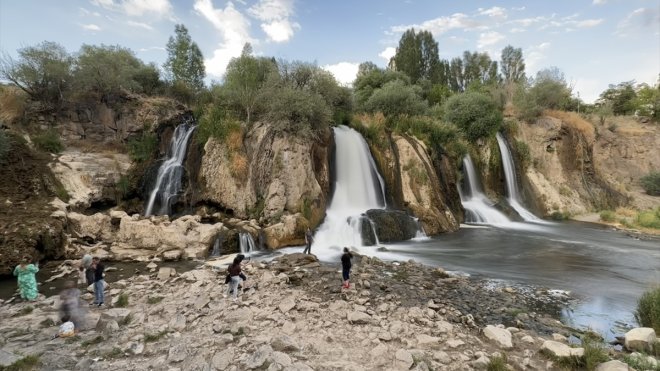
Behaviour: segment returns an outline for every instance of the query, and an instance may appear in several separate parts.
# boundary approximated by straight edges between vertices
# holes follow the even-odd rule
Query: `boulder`
[[[179,313],[177,313],[170,321],[168,325],[171,329],[178,331],[183,331],[186,327],[186,322],[187,322],[186,318],[183,314]]]
[[[280,218],[280,222],[267,227],[263,229],[267,246],[272,249],[277,249],[283,247],[300,245],[304,244],[304,236],[303,232],[308,223],[301,213],[297,213],[292,215],[286,215]]]
[[[176,271],[174,268],[166,267],[161,267],[157,275],[157,279],[160,281],[166,281],[171,277],[175,275],[176,275]]]
[[[546,340],[540,350],[552,356],[560,358],[578,357],[582,357],[584,354],[584,348],[572,348],[565,344],[556,341],[550,340]]]
[[[408,370],[414,364],[414,360],[412,355],[408,350],[402,349],[400,349],[396,351],[395,356],[395,360],[397,367],[397,368],[402,369]]]
[[[278,306],[278,308],[283,312],[281,313],[286,313],[288,312],[295,307],[296,304],[294,299],[292,297],[288,297],[283,300],[282,300]]]
[[[485,337],[490,340],[501,348],[505,349],[509,349],[513,347],[512,340],[512,335],[508,330],[490,325],[488,325],[483,331]]]
[[[247,369],[257,369],[262,367],[270,357],[274,350],[268,345],[262,345],[247,358],[244,363]]]
[[[628,371],[633,370],[627,364],[622,362],[618,360],[613,360],[603,363],[599,364],[595,369],[595,371]]]
[[[169,349],[167,359],[170,362],[178,363],[184,361],[188,355],[187,347],[186,347],[185,343],[174,343]]]
[[[366,212],[367,217],[373,222],[375,232],[378,237],[379,241],[385,243],[402,241],[411,239],[416,236],[418,229],[417,222],[409,215],[406,212],[397,210],[373,209]],[[372,223],[362,223],[363,228],[369,228]],[[371,245],[375,244],[375,241],[363,241],[364,244],[370,242]],[[362,234],[368,236],[370,234]]]
[[[636,328],[629,331],[625,334],[625,339],[624,343],[626,348],[631,351],[638,351],[649,352],[656,340],[656,335],[654,329],[650,328],[643,327],[641,328]]]
[[[418,346],[421,347],[434,348],[439,346],[440,344],[440,338],[431,336],[424,334],[420,334],[416,336]]]
[[[227,348],[222,351],[215,354],[212,358],[211,363],[214,368],[218,370],[226,370],[232,363],[235,357],[233,348]]]
[[[286,272],[294,270],[294,268],[299,267],[303,267],[311,264],[318,263],[318,258],[314,255],[310,254],[296,253],[292,253],[290,254],[286,254],[276,259],[275,260],[272,266],[273,269],[280,272]]]
[[[97,213],[90,215],[86,215],[72,212],[67,214],[68,226],[70,232],[77,237],[90,239],[94,241],[102,240],[108,242],[114,239],[111,222],[111,217],[105,214]]]
[[[372,317],[367,314],[363,312],[355,311],[353,311],[348,313],[347,318],[350,323],[355,324],[368,324],[372,322]]]
[[[274,350],[283,352],[287,352],[296,351],[300,350],[300,347],[294,339],[287,335],[280,335],[275,337],[271,341],[271,345]]]

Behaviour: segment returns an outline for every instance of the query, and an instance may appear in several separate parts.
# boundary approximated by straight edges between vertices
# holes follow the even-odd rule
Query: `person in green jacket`
[[[28,264],[28,260],[24,259],[14,270],[13,275],[17,276],[18,286],[20,291],[20,295],[22,299],[31,301],[36,299],[38,295],[38,291],[36,278],[36,274],[39,270],[38,265]]]

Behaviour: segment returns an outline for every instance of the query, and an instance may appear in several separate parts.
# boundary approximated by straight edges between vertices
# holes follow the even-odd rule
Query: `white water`
[[[174,132],[167,155],[167,159],[162,163],[159,169],[154,187],[151,192],[145,211],[145,216],[150,216],[155,214],[164,215],[169,215],[171,211],[171,203],[174,197],[178,195],[182,188],[181,179],[184,171],[183,164],[187,150],[188,143],[196,127],[188,123],[178,125]],[[158,207],[154,210],[155,203],[158,203]]]
[[[210,255],[211,257],[215,257],[220,256],[220,248],[224,238],[222,234],[219,234],[215,239],[212,251]]]
[[[257,250],[256,245],[253,238],[251,234],[249,233],[241,232],[243,233],[239,233],[239,243],[240,253],[245,255],[249,255],[251,253],[256,251]]]
[[[369,220],[361,215],[369,209],[385,209],[385,201],[384,182],[378,172],[366,142],[360,134],[354,130],[345,126],[334,127],[336,148],[335,157],[336,175],[335,188],[332,200],[326,212],[326,219],[315,234],[312,249],[312,253],[323,260],[329,260],[339,256],[343,247],[362,248],[361,226],[364,219]]]
[[[507,187],[507,199],[510,205],[525,221],[536,222],[544,222],[537,217],[531,212],[522,206],[522,199],[519,192],[517,184],[517,179],[515,169],[515,165],[508,146],[503,136],[498,132],[496,135],[502,159],[502,163],[505,175]]]
[[[469,188],[469,194],[465,196],[459,185],[459,193],[463,207],[466,211],[466,223],[497,225],[500,226],[508,226],[512,223],[504,214],[492,206],[495,203],[488,199],[481,189],[479,179],[477,176],[471,157],[468,155],[463,158],[463,171],[465,183]]]

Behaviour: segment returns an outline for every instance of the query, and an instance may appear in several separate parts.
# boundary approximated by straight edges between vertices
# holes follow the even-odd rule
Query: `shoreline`
[[[597,213],[589,213],[587,214],[582,214],[573,216],[567,220],[569,220],[587,224],[595,225],[612,228],[617,231],[626,233],[628,236],[642,238],[649,240],[658,240],[660,243],[660,230],[648,228],[639,229],[626,227],[620,223],[614,222],[607,222],[600,220],[600,215]]]

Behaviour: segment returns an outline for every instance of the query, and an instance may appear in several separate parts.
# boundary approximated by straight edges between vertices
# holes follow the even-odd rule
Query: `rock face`
[[[454,208],[448,207],[448,198],[444,196],[456,194],[456,189],[453,173],[449,175],[449,171],[454,172],[453,167],[445,169],[439,154],[437,163],[430,158],[428,149],[418,139],[408,136],[389,135],[384,137],[379,137],[377,143],[369,143],[372,154],[385,181],[388,195],[388,207],[395,209],[406,209],[418,218],[425,232],[430,235],[448,231],[454,231],[458,229],[458,220],[454,214],[460,210],[460,203]],[[441,174],[440,178],[435,170],[447,170],[447,174]],[[453,185],[453,190],[444,189]]]
[[[636,328],[629,331],[625,334],[625,347],[629,350],[633,351],[637,350],[638,351],[649,352],[656,341],[656,336],[655,332],[653,328]]]
[[[385,243],[401,241],[412,239],[416,236],[418,229],[418,225],[412,217],[403,211],[389,210],[373,209],[366,212],[367,216],[373,223],[378,240]],[[371,223],[363,223],[363,239],[367,240],[362,242],[366,245],[371,245],[375,244],[372,233],[365,233],[364,228],[371,229]]]
[[[304,224],[317,225],[323,217],[329,193],[329,177],[328,160],[333,138],[328,130],[319,140],[305,140],[293,134],[276,131],[272,125],[265,123],[255,123],[244,138],[233,138],[243,143],[236,148],[232,148],[226,143],[211,139],[204,145],[205,153],[202,159],[199,177],[203,190],[200,196],[200,202],[205,202],[218,207],[226,213],[241,218],[252,216],[259,219],[262,224],[274,226],[270,230],[266,230],[268,237],[268,247],[275,248],[300,243],[303,237],[304,227],[295,227]],[[284,219],[288,216],[295,216],[294,220],[290,218]]]

